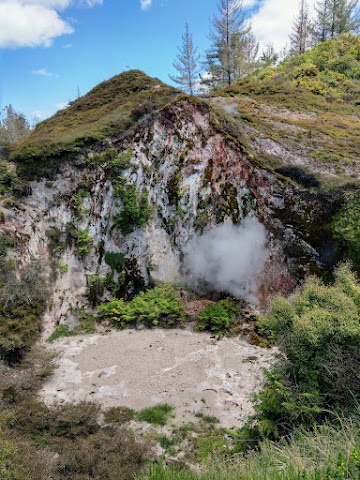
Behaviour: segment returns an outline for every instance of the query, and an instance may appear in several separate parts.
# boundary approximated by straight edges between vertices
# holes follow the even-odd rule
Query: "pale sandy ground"
[[[217,417],[224,427],[240,427],[252,411],[249,394],[258,390],[262,383],[264,369],[270,365],[274,351],[253,346],[242,340],[234,339],[223,339],[218,341],[207,334],[181,330],[131,330],[67,338],[56,341],[48,348],[59,353],[59,366],[54,375],[44,386],[41,394],[48,404],[67,401],[78,402],[83,400],[97,402],[104,407],[125,405],[137,410],[160,403],[169,403],[175,407],[177,422],[192,421],[194,413],[198,412]]]

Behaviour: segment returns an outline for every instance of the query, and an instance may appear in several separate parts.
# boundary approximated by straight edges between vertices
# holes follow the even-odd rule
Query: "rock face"
[[[327,199],[305,191],[257,163],[235,139],[226,135],[210,107],[184,98],[143,120],[130,132],[117,138],[113,137],[73,155],[51,180],[44,178],[31,182],[31,193],[15,205],[3,208],[6,221],[0,225],[0,230],[16,238],[16,247],[11,254],[24,265],[35,259],[42,263],[52,289],[52,296],[44,321],[44,337],[60,322],[72,327],[76,319],[76,309],[89,306],[89,290],[96,281],[105,278],[112,270],[105,260],[106,252],[121,252],[125,257],[124,272],[113,271],[115,282],[121,276],[125,295],[131,295],[144,285],[154,282],[180,279],[183,252],[191,238],[216,224],[227,222],[240,223],[247,215],[255,215],[267,228],[270,256],[265,275],[266,289],[279,290],[291,288],[302,275],[311,268],[320,268],[324,259],[321,237],[327,229],[328,212],[333,206]],[[139,226],[133,225],[127,230],[116,225],[116,217],[129,199],[116,193],[120,183],[123,190],[128,186],[138,199],[136,209],[147,208],[146,222]],[[111,166],[126,153],[127,161],[123,162],[121,174],[111,174]],[[99,297],[112,298],[109,290],[99,289]],[[148,208],[138,200],[147,194]]]

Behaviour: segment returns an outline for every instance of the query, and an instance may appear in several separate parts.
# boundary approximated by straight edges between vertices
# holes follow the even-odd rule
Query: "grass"
[[[166,425],[166,424],[170,417],[174,409],[175,408],[168,404],[159,404],[152,407],[146,408],[140,411],[136,415],[136,420],[146,422],[154,425],[158,425],[162,426]]]
[[[212,458],[205,466],[202,473],[197,473],[180,467],[167,467],[162,464],[152,465],[147,475],[139,476],[137,480],[281,480],[338,480],[343,479],[354,480],[360,477],[360,419],[358,414],[350,418],[336,416],[333,420],[333,424],[326,424],[319,426],[313,431],[307,432],[300,430],[287,441],[280,443],[265,443],[261,445],[259,450],[246,454],[239,454],[231,457],[227,460],[223,458]]]
[[[79,152],[83,147],[116,133],[117,135],[123,133],[141,117],[158,109],[165,105],[179,94],[177,90],[164,84],[157,79],[149,77],[139,70],[132,70],[115,76],[101,83],[85,95],[72,102],[68,108],[59,111],[52,117],[37,125],[34,131],[19,141],[14,148],[11,157],[21,165],[20,171],[24,174],[30,176],[42,172],[51,157],[54,161],[54,166],[65,158],[66,154]]]
[[[94,317],[90,315],[87,315],[83,312],[79,312],[79,316],[80,324],[76,326],[76,327],[72,329],[62,324],[57,325],[54,331],[47,340],[50,344],[51,343],[63,337],[71,337],[83,334],[95,333],[96,329],[95,324]]]

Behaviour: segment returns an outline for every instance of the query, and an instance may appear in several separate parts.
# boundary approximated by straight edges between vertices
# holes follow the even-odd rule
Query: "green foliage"
[[[2,235],[0,235],[0,260],[5,258],[7,255],[8,248],[10,248],[14,247],[15,243],[13,239],[9,236],[4,234]]]
[[[76,232],[75,237],[75,245],[78,253],[80,257],[84,257],[90,254],[91,249],[93,245],[93,241],[91,236],[89,234],[89,229],[84,229],[86,230],[80,230]]]
[[[98,305],[99,304],[101,300],[100,300],[104,293],[104,289],[105,279],[100,277],[97,273],[87,277],[87,296],[90,302],[90,304],[94,307]]]
[[[104,413],[104,420],[106,423],[110,423],[123,424],[129,422],[134,419],[135,415],[135,411],[134,410],[127,407],[121,406],[117,407],[111,407],[107,409]]]
[[[108,266],[114,271],[120,273],[123,271],[125,263],[125,258],[123,254],[118,252],[106,252],[105,255],[105,261]]]
[[[333,220],[332,228],[335,239],[340,247],[348,258],[352,261],[357,268],[360,268],[360,192],[356,192],[348,195],[346,199],[343,207]]]
[[[327,411],[341,405],[341,408],[353,408],[360,399],[360,379],[358,373],[358,367],[360,363],[360,285],[348,266],[342,264],[335,273],[335,284],[326,286],[313,276],[307,280],[301,292],[296,295],[293,302],[279,297],[273,302],[270,315],[262,321],[262,327],[280,346],[287,359],[281,358],[268,375],[268,383],[258,395],[256,408],[259,432],[266,437],[277,437],[292,430],[296,426],[300,424],[310,425]]]
[[[222,300],[205,308],[198,316],[198,326],[199,330],[209,330],[213,332],[219,333],[223,332],[228,329],[234,323],[236,319],[239,315],[241,310],[237,304],[230,300]]]
[[[131,160],[133,155],[131,151],[130,150],[125,152],[117,157],[113,158],[110,162],[109,167],[109,174],[112,179],[115,179],[122,176],[123,171],[131,166]]]
[[[156,425],[166,425],[167,422],[174,409],[171,405],[167,404],[159,404],[152,407],[146,408],[140,411],[136,414],[136,418],[138,421],[142,421]]]
[[[72,198],[71,203],[72,209],[73,207],[75,217],[77,220],[81,220],[85,217],[88,212],[88,210],[82,203],[84,198],[88,197],[89,196],[89,192],[81,188],[75,193],[75,194]]]
[[[278,74],[281,73],[284,77],[292,82],[296,85],[316,94],[335,98],[341,98],[356,104],[358,102],[359,84],[360,59],[359,55],[360,41],[360,37],[350,34],[344,34],[335,39],[326,40],[304,54],[286,59],[276,70]]]
[[[46,234],[48,238],[48,246],[50,251],[54,254],[56,254],[62,252],[64,248],[64,243],[62,237],[62,232],[57,228],[58,227],[52,226],[47,229]]]
[[[22,271],[20,279],[17,279],[13,271],[7,272],[3,281],[4,284],[0,291],[0,351],[3,356],[11,361],[16,360],[21,351],[28,349],[33,345],[37,338],[40,331],[42,315],[46,306],[47,294],[47,289],[41,274],[39,265],[34,263]]]
[[[20,196],[26,192],[25,184],[18,176],[14,167],[15,166],[10,166],[7,162],[3,161],[4,162],[0,162],[0,195],[11,195]]]
[[[61,261],[59,261],[57,265],[61,274],[67,273],[69,268],[68,264],[65,263]]]
[[[129,302],[122,300],[114,300],[104,304],[99,307],[99,314],[101,318],[115,323],[121,328],[125,328],[131,325],[139,327],[145,325],[149,327],[154,326],[173,327],[185,318],[184,307],[175,290],[170,284],[159,287],[142,292]]]
[[[200,441],[204,448],[203,453],[210,453],[211,457],[207,459],[205,467],[200,471],[195,471],[180,465],[165,465],[160,462],[150,466],[148,474],[140,476],[137,480],[341,480],[354,480],[359,478],[360,472],[359,456],[360,438],[359,419],[357,415],[349,419],[339,418],[333,418],[333,424],[325,424],[317,427],[311,431],[300,430],[280,443],[264,442],[254,451],[225,458],[219,457],[211,450],[211,443],[209,438]]]
[[[61,324],[57,325],[54,331],[47,340],[50,344],[51,343],[62,337],[71,337],[83,334],[90,334],[96,332],[95,320],[92,315],[88,315],[80,311],[79,318],[80,323],[75,328],[71,329],[65,325]]]
[[[98,85],[88,93],[74,101],[68,108],[59,111],[52,117],[37,125],[30,135],[18,142],[12,154],[12,158],[21,164],[23,175],[29,176],[36,175],[50,165],[50,170],[54,170],[58,164],[67,159],[66,154],[79,152],[83,147],[113,134],[119,135],[127,130],[139,118],[133,114],[138,110],[140,104],[147,107],[147,113],[156,111],[177,96],[179,92],[156,79],[146,76],[142,71],[132,70],[116,76]]]
[[[123,206],[114,218],[114,222],[120,229],[125,236],[130,233],[137,227],[141,228],[146,226],[150,213],[148,202],[148,193],[144,192],[140,194],[137,189],[135,184],[125,186],[117,193],[122,202]]]

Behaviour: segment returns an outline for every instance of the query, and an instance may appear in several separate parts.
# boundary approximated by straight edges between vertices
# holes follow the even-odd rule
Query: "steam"
[[[216,226],[201,236],[195,237],[190,243],[185,253],[184,266],[189,275],[189,281],[196,288],[226,292],[239,299],[243,299],[252,303],[256,303],[257,297],[257,289],[256,280],[263,269],[268,256],[268,252],[266,246],[267,240],[265,227],[254,217],[247,217],[240,225],[224,224]]]

